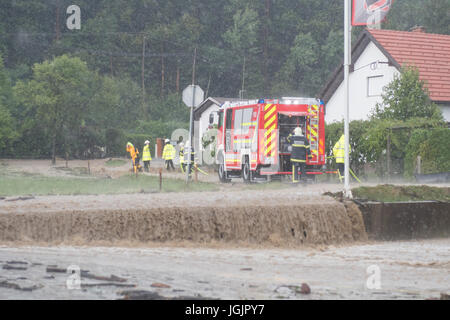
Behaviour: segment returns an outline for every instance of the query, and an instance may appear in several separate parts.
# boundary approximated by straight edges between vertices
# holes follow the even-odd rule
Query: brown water
[[[236,192],[221,193],[217,192],[209,192],[185,194],[175,194],[76,196],[39,197],[26,201],[0,202],[0,241],[4,242],[90,245],[88,244],[117,244],[121,242],[143,244],[154,242],[159,243],[183,243],[190,242],[198,244],[225,243],[278,246],[295,246],[338,243],[345,243],[367,239],[361,214],[358,208],[352,204],[345,205],[328,197],[313,195],[297,189]]]

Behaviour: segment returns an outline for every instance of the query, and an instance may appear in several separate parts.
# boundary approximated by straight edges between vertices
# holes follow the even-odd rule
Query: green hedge
[[[421,155],[422,169],[422,173],[426,174],[431,173],[450,172],[450,129],[446,128],[434,128],[432,129],[417,129],[412,132],[410,140],[406,147],[405,166],[405,175],[409,177],[413,176],[415,172],[417,156]]]

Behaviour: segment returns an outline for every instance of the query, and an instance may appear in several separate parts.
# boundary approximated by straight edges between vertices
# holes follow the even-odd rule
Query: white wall
[[[380,61],[387,62],[388,60],[380,50],[371,41],[359,58],[355,63],[354,72],[350,73],[350,120],[366,120],[375,106],[377,102],[381,102],[381,95],[373,96],[368,96],[368,77],[383,76],[382,81],[386,85],[390,83],[393,79],[395,74],[400,73],[397,69],[386,64],[378,64],[377,68],[373,70],[370,66],[371,62]],[[343,81],[328,102],[326,106],[326,114],[325,119],[327,123],[343,120],[345,111]]]

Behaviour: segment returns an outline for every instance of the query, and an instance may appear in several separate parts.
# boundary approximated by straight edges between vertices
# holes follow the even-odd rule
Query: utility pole
[[[189,175],[191,168],[191,157],[193,145],[192,133],[193,129],[193,113],[195,106],[195,89],[196,91],[195,82],[195,73],[196,63],[197,47],[195,47],[194,54],[193,66],[192,77],[192,84],[193,88],[192,101],[192,106],[190,111],[189,142],[189,147],[187,151],[188,153],[188,159],[186,175],[186,183],[190,182],[189,181]]]
[[[197,47],[194,50],[194,57],[193,64],[192,79],[192,84],[195,85],[195,75],[196,63]]]
[[[246,61],[246,57],[244,54],[243,63],[242,80],[242,88],[240,94],[240,99],[244,99],[245,79],[245,71]]]
[[[349,182],[349,164],[350,166],[349,157],[349,70],[351,62],[351,51],[350,47],[351,41],[351,28],[350,24],[351,10],[351,0],[345,0],[344,11],[345,9],[344,16],[344,92],[345,120],[344,130],[345,138],[345,165],[344,176],[345,180],[344,189],[345,196],[350,198],[352,197]]]
[[[210,87],[211,79],[211,71],[209,74],[208,83],[206,91],[205,97],[208,97]]]
[[[142,72],[141,76],[142,86],[142,114],[147,121],[147,119],[145,109],[146,100],[145,97],[145,55],[146,43],[146,39],[145,35],[143,35],[143,39],[142,56],[142,63],[141,68]]]
[[[60,5],[59,0],[57,0],[56,3],[56,18],[55,25],[56,41],[59,41],[60,37]]]
[[[387,160],[387,181],[390,182],[391,163],[391,130],[389,130],[387,138],[387,150],[386,154]]]

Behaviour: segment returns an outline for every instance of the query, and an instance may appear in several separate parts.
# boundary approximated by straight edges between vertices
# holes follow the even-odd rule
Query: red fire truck
[[[292,166],[290,161],[291,147],[286,139],[298,125],[303,129],[310,144],[310,156],[307,160],[307,176],[313,178],[318,174],[323,174],[322,168],[325,163],[324,105],[322,101],[311,98],[283,98],[281,99],[266,99],[225,103],[219,112],[219,119],[216,152],[216,162],[219,167],[219,179],[223,182],[228,182],[233,178],[243,178],[244,182],[249,182],[255,180],[269,180],[275,177],[279,178],[285,175],[292,175]]]

